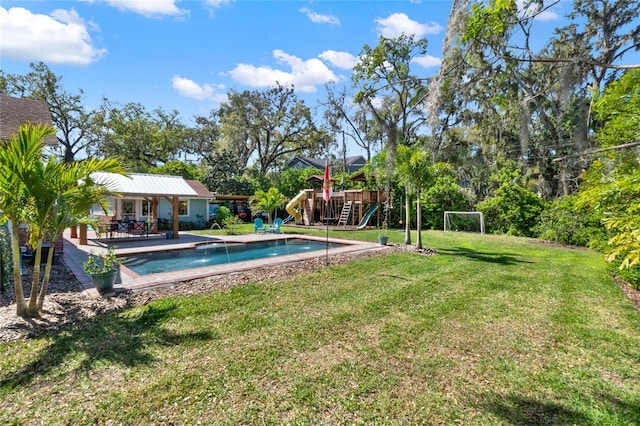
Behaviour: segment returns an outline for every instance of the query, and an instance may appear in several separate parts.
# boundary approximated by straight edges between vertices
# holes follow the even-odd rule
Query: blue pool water
[[[230,243],[226,246],[222,241],[199,245],[196,249],[173,250],[127,255],[123,264],[139,275],[143,275],[222,264],[293,254],[327,249],[327,242],[316,241],[297,238],[247,243],[246,244]],[[329,248],[341,247],[345,244],[329,243]]]

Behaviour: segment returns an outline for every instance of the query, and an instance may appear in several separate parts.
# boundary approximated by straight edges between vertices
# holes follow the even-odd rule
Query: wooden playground
[[[355,229],[362,229],[379,226],[382,222],[382,204],[385,200],[384,194],[378,190],[366,190],[358,189],[344,190],[333,192],[329,203],[325,202],[322,189],[303,189],[286,206],[286,210],[290,216],[289,221],[304,226],[325,225]],[[311,176],[308,181],[317,183],[322,181],[322,176]],[[364,174],[358,174],[352,180],[364,180]]]
[[[322,190],[312,189],[306,189],[302,191],[287,204],[286,209],[296,224],[309,226],[318,225],[330,225],[338,227],[347,227],[359,229],[364,229],[369,226],[377,226],[381,221],[381,202],[383,202],[383,194],[379,191],[355,190],[346,190],[333,193],[329,203],[324,202]]]

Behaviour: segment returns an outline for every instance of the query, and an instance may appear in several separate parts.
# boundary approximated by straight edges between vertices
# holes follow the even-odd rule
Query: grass
[[[530,424],[633,425],[640,419],[640,315],[608,275],[600,253],[546,246],[529,239],[425,231],[424,244],[439,251],[432,257],[403,252],[327,268],[278,282],[248,283],[240,287],[202,295],[163,299],[137,308],[105,315],[77,327],[41,338],[0,345],[0,424],[275,424]],[[330,235],[375,240],[375,230]],[[402,233],[390,232],[390,241],[403,241]]]

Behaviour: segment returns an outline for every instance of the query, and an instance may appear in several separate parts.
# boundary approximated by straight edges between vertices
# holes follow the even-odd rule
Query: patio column
[[[152,197],[150,201],[151,205],[151,220],[153,224],[153,228],[149,230],[149,232],[154,234],[158,233],[158,216],[159,202],[159,198],[157,197]]]
[[[179,237],[179,199],[177,195],[174,195],[172,199],[172,210],[173,232],[173,239],[178,239]]]
[[[78,244],[81,245],[86,245],[88,244],[87,233],[87,224],[80,224],[79,240]]]

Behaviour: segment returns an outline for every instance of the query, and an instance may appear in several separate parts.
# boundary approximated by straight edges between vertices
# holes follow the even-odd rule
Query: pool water
[[[247,243],[246,244],[230,243],[226,246],[222,241],[200,245],[193,249],[173,250],[127,255],[122,264],[138,274],[143,275],[216,265],[264,258],[322,250],[327,248],[327,242],[316,241],[297,238],[287,239]],[[329,248],[343,247],[345,244],[329,243]]]

